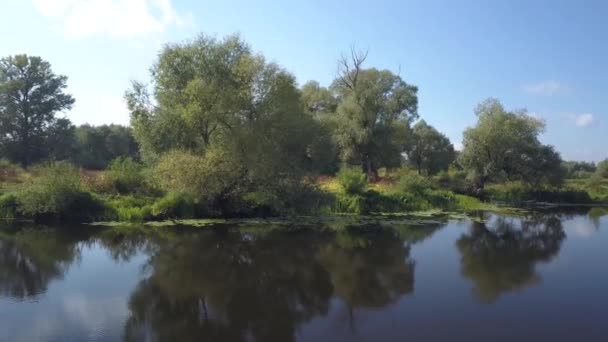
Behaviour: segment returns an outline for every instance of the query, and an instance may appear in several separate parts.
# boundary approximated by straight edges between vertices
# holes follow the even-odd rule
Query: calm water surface
[[[444,341],[608,341],[608,210],[586,209],[573,211],[534,213],[522,218],[481,214],[476,219],[414,225],[395,219],[378,224],[275,228],[265,224],[214,227],[157,229],[150,233],[88,227],[60,229],[9,226],[0,229],[0,341]]]

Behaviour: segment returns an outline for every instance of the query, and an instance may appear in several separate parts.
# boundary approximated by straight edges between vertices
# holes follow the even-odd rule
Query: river
[[[405,341],[608,341],[608,209],[585,209],[533,212],[515,216],[478,213],[471,218],[416,222],[397,218],[373,220],[358,224],[352,222],[275,224],[258,221],[202,227],[153,227],[105,228],[89,226],[45,227],[5,222],[0,230],[0,341]]]

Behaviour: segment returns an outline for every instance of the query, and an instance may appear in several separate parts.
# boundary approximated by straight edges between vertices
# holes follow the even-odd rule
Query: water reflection
[[[49,283],[55,279],[61,279],[71,264],[79,258],[80,250],[76,243],[81,238],[77,235],[59,234],[46,230],[2,230],[0,237],[0,295],[11,297],[18,300],[35,297],[45,292]]]
[[[414,279],[414,262],[409,259],[410,248],[406,240],[394,231],[375,228],[358,228],[346,227],[338,233],[304,231],[287,235],[279,231],[261,234],[226,229],[212,234],[199,234],[183,236],[163,245],[150,259],[149,267],[151,274],[139,284],[129,303],[131,314],[125,329],[126,340],[141,340],[151,336],[156,340],[187,340],[241,341],[253,339],[260,341],[294,341],[298,326],[316,316],[324,316],[328,311],[332,295],[342,299],[352,311],[359,307],[381,307],[412,291]],[[418,228],[430,234],[434,229]]]
[[[565,236],[560,215],[547,213],[520,218],[496,217],[491,222],[481,221],[472,222],[469,232],[458,239],[456,244],[461,254],[461,270],[463,275],[473,281],[474,285],[473,292],[477,297],[486,302],[492,302],[498,299],[503,293],[519,290],[539,282],[540,278],[535,269],[536,265],[541,262],[547,262],[557,255]]]
[[[82,227],[54,230],[35,227],[0,229],[0,317],[5,311],[12,313],[0,322],[0,338],[27,336],[25,340],[81,340],[98,336],[100,340],[169,341],[286,341],[322,337],[338,340],[384,338],[396,330],[406,337],[415,330],[422,336],[437,336],[434,321],[437,317],[459,323],[464,312],[472,322],[494,315],[508,318],[517,331],[520,313],[510,305],[476,305],[459,291],[473,287],[474,297],[487,303],[514,300],[503,296],[537,284],[542,291],[527,291],[521,294],[548,304],[526,309],[527,314],[545,318],[547,312],[568,312],[576,318],[592,306],[608,278],[602,277],[601,266],[588,261],[601,259],[607,236],[594,222],[606,227],[606,210],[574,209],[568,212],[548,210],[521,218],[481,214],[476,221],[451,223],[439,234],[435,234],[444,224],[417,226],[399,225],[399,217],[367,225],[338,225],[317,227],[217,226],[213,229],[180,227],[166,228],[135,227],[116,229]],[[588,287],[589,296],[566,296],[563,291],[577,285],[563,286],[570,280],[591,275],[596,287]],[[52,331],[43,330],[28,338],[36,326],[53,327]],[[553,260],[550,274],[537,266]],[[594,238],[580,239],[583,230]],[[595,312],[602,313],[605,306],[597,305]],[[476,327],[466,327],[462,331],[472,332]],[[564,249],[566,234],[571,238]],[[48,286],[55,282],[66,286]],[[447,324],[446,329],[459,330]],[[83,267],[70,267],[80,262]]]

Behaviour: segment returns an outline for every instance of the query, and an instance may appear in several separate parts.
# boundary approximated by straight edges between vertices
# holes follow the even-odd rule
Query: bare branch
[[[357,51],[354,46],[351,46],[350,51],[350,56],[342,55],[338,62],[339,68],[338,73],[338,77],[342,85],[352,90],[356,89],[359,74],[362,68],[363,64],[367,58],[368,54],[368,50],[361,50]]]

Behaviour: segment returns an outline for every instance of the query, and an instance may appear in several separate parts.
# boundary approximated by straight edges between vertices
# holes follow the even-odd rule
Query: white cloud
[[[595,123],[595,119],[592,113],[583,113],[581,114],[576,114],[572,116],[572,120],[573,119],[576,126],[581,128],[588,127]]]
[[[170,0],[32,0],[35,8],[44,16],[52,18],[60,24],[65,35],[71,37],[82,37],[100,34],[105,34],[116,37],[131,37],[144,34],[164,32],[169,26],[183,26],[188,20],[183,16],[177,13],[173,7]]]
[[[537,83],[524,85],[522,88],[526,93],[537,95],[546,95],[548,96],[568,93],[571,89],[566,85],[556,81],[544,81]]]

